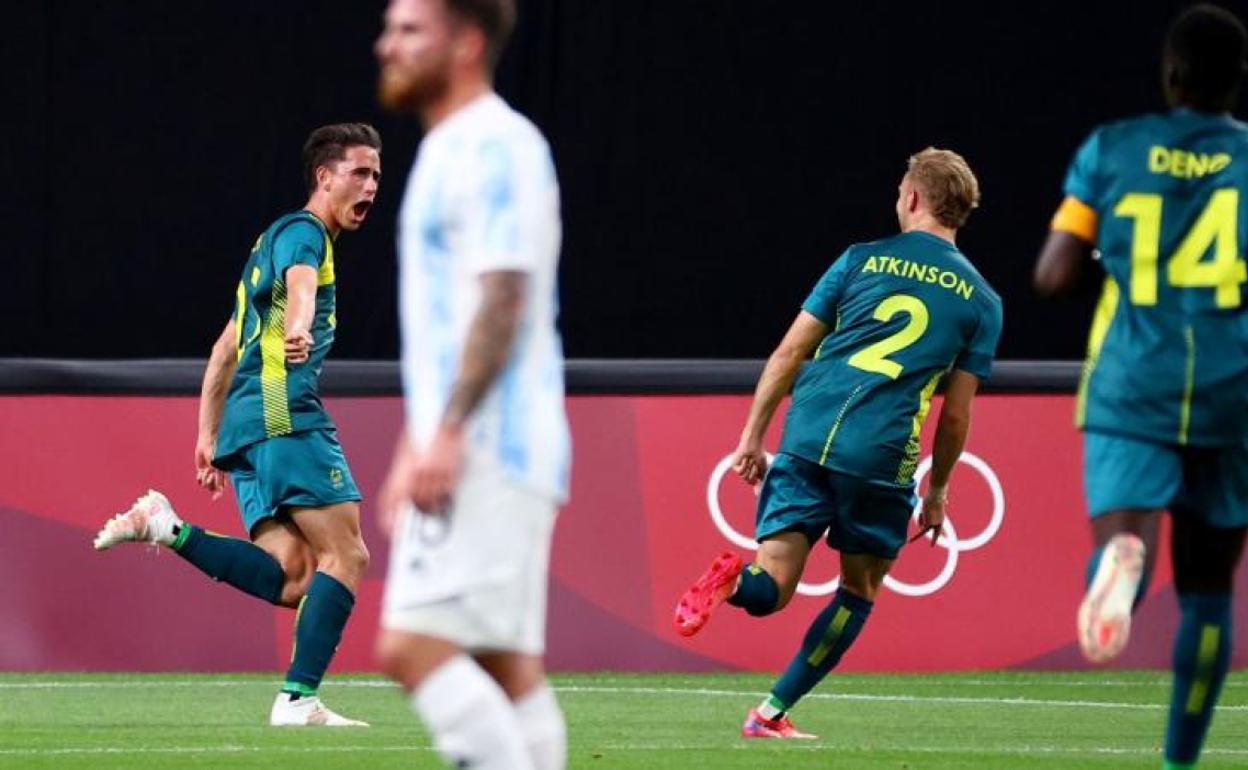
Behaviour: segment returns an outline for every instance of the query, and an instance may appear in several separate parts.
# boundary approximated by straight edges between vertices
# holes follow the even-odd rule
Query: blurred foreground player
[[[381,497],[383,528],[393,537],[377,652],[381,668],[403,686],[441,756],[450,766],[489,770],[556,770],[566,763],[565,723],[542,666],[548,560],[556,510],[567,494],[570,446],[564,408],[563,359],[557,327],[556,275],[561,233],[558,187],[549,148],[538,130],[493,93],[491,73],[512,26],[514,8],[510,0],[391,0],[376,50],[381,67],[379,97],[387,108],[417,115],[427,130],[406,189],[399,222],[400,302],[405,423]]]
[[[376,195],[380,176],[380,137],[366,124],[337,124],[314,130],[303,148],[303,164],[310,195],[304,208],[279,218],[256,240],[238,286],[235,313],[214,345],[203,380],[195,461],[199,483],[219,498],[229,473],[249,541],[213,534],[182,521],[164,496],[153,490],[103,526],[94,543],[101,550],[125,541],[165,544],[209,576],[273,604],[296,609],[293,657],[269,718],[272,725],[367,726],[332,712],[317,698],[317,690],[339,642],[369,559],[359,528],[359,494],[338,441],[335,427],[318,396],[318,378],[336,332],[334,241],[341,231],[360,228]]]
[[[1226,10],[1202,4],[1181,14],[1168,31],[1163,53],[1163,87],[1171,110],[1097,127],[1076,153],[1065,180],[1065,195],[1034,271],[1038,291],[1049,295],[1072,287],[1096,248],[1107,277],[1093,322],[1075,418],[1084,435],[1084,481],[1095,546],[1088,568],[1088,590],[1077,615],[1079,641],[1086,657],[1100,663],[1118,654],[1127,642],[1132,608],[1144,594],[1155,557],[1160,511],[1169,509],[1173,528],[1172,559],[1182,619],[1172,656],[1175,674],[1166,744],[1167,767],[1189,767],[1196,761],[1229,663],[1231,647],[1231,590],[1248,523],[1248,316],[1244,311],[1245,251],[1248,240],[1248,127],[1228,115],[1245,72],[1246,36],[1242,23]]]
[[[826,532],[828,545],[840,552],[840,586],[832,602],[816,616],[791,663],[760,706],[750,711],[741,730],[745,737],[814,738],[795,729],[786,713],[837,664],[864,626],[882,582],[904,543],[914,507],[920,431],[941,378],[947,386],[935,438],[932,475],[918,516],[935,544],[944,523],[948,482],[969,430],[972,401],[981,380],[989,375],[1003,320],[1000,298],[953,243],[957,233],[979,201],[978,183],[964,160],[953,152],[929,148],[910,158],[896,205],[901,235],[850,246],[819,281],[766,366],[758,384],[732,468],[749,484],[762,483],[756,523],[757,560],[745,568],[736,554],[722,554],[679,601],[674,620],[681,635],[694,635],[724,599],[758,617],[782,609],[792,598],[813,545]],[[762,441],[770,419],[797,378],[778,454],[769,468]],[[813,358],[798,377],[799,367],[813,353]]]

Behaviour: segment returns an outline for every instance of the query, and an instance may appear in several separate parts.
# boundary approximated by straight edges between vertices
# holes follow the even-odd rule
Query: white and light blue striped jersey
[[[564,398],[562,342],[557,327],[557,273],[561,236],[559,190],[549,147],[537,128],[492,92],[472,101],[443,120],[424,138],[407,184],[399,221],[401,360],[408,434],[417,452],[428,443],[441,419],[460,365],[468,330],[480,302],[480,275],[494,271],[521,271],[528,274],[528,298],[508,364],[469,420],[465,433],[468,453],[495,462],[520,483],[561,502],[567,497],[571,452]]]

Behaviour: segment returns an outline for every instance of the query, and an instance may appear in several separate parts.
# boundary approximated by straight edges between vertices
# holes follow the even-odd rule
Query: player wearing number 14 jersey
[[[864,626],[882,582],[904,542],[914,506],[920,431],[938,384],[944,379],[947,388],[936,435],[932,476],[920,513],[920,526],[936,540],[944,520],[947,483],[969,429],[971,402],[980,381],[988,376],[1003,322],[1001,300],[954,244],[955,235],[979,201],[978,183],[964,160],[953,152],[929,148],[912,157],[900,187],[896,208],[902,234],[849,247],[820,280],[762,373],[732,467],[748,484],[762,482],[756,521],[757,560],[743,569],[737,554],[722,554],[678,602],[675,619],[678,632],[689,636],[701,629],[716,606],[725,600],[758,617],[780,610],[792,598],[811,548],[822,537],[841,554],[840,586],[832,602],[817,615],[794,658],[761,705],[748,713],[742,732],[746,737],[811,738],[794,727],[785,713],[833,668]],[[770,468],[761,441],[775,409],[796,378],[780,449]]]
[[[1197,759],[1230,659],[1230,590],[1248,522],[1248,321],[1244,300],[1248,238],[1248,127],[1228,115],[1247,65],[1248,39],[1241,21],[1224,9],[1203,5],[1186,10],[1169,29],[1163,53],[1163,82],[1172,110],[1097,127],[1077,151],[1065,180],[1065,196],[1035,270],[1037,289],[1052,294],[1074,284],[1095,247],[1106,275],[1102,297],[1094,317],[1075,417],[1084,434],[1084,480],[1095,546],[1088,568],[1088,590],[1077,616],[1079,643],[1089,660],[1106,661],[1118,654],[1126,644],[1132,608],[1144,594],[1155,551],[1161,509],[1173,514],[1172,557],[1182,619],[1174,650],[1175,679],[1166,742],[1166,767],[1191,767]]]

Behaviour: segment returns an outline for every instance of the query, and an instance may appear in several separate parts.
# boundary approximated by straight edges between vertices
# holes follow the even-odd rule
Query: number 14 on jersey
[[[1248,280],[1248,266],[1238,253],[1238,189],[1224,188],[1215,191],[1207,204],[1166,265],[1166,278],[1170,285],[1183,288],[1213,288],[1216,308],[1235,308],[1241,305],[1240,285]],[[1163,199],[1161,195],[1152,193],[1127,193],[1114,208],[1115,216],[1134,219],[1132,243],[1129,297],[1132,304],[1148,306],[1157,304],[1158,274]],[[1211,245],[1213,250],[1213,260],[1201,260]]]

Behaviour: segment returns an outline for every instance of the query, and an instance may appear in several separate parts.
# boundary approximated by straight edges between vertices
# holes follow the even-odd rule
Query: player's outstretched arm
[[[462,432],[464,426],[510,358],[515,337],[525,311],[529,280],[527,272],[511,270],[483,272],[480,276],[481,301],[468,329],[458,372],[440,422],[428,446],[420,448],[412,473],[411,500],[425,513],[443,512],[447,509],[451,492],[458,478],[462,461]]]
[[[733,469],[749,484],[757,483],[767,471],[767,462],[762,443],[765,432],[782,398],[790,391],[801,365],[828,332],[829,327],[811,313],[803,310],[796,317],[780,343],[770,356],[757,384],[750,410],[733,462]]]
[[[972,402],[979,385],[979,377],[955,368],[946,378],[946,389],[934,440],[932,472],[930,476],[928,490],[923,499],[919,524],[923,530],[931,530],[933,545],[939,535],[944,521],[947,498],[947,488],[952,471],[963,449],[970,427]]]
[[[198,434],[195,452],[195,463],[198,483],[210,491],[215,499],[224,491],[224,474],[212,465],[215,448],[226,396],[237,365],[236,336],[235,320],[231,319],[213,345],[203,378],[199,403]]]
[[[318,274],[317,269],[305,264],[296,264],[286,270],[285,277],[287,288],[287,305],[284,330],[284,350],[287,364],[299,364],[307,361],[314,341],[310,331],[314,322]]]

